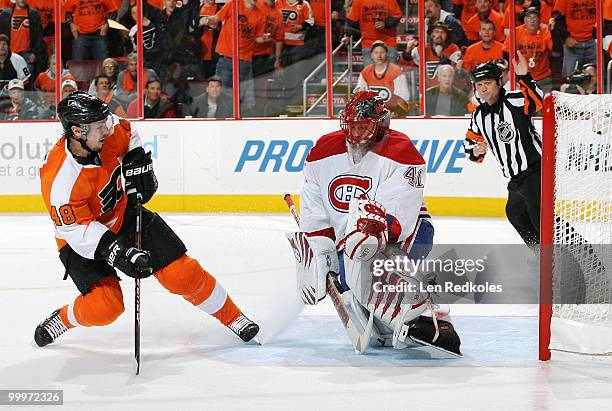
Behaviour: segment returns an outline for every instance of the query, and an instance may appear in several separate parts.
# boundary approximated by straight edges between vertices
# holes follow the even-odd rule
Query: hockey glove
[[[344,239],[345,243],[345,254],[351,259],[359,259],[364,261],[373,258],[381,251],[385,249],[387,243],[388,237],[386,214],[385,208],[380,204],[372,200],[364,198],[351,200],[349,207],[349,218],[347,224],[346,235]]]
[[[101,239],[95,254],[97,260],[104,260],[109,265],[119,270],[130,277],[137,278],[135,277],[144,278],[148,277],[152,274],[151,259],[148,251],[138,249],[129,245],[125,238],[114,234],[109,230]]]
[[[154,195],[158,187],[158,183],[154,171],[150,152],[145,153],[143,147],[137,147],[128,152],[124,157],[122,163],[122,169],[126,184],[126,192],[128,196],[128,200],[130,204],[135,204],[137,193],[141,194],[143,204],[147,203]]]

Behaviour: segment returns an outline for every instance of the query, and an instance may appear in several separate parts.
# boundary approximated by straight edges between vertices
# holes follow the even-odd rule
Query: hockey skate
[[[259,326],[241,313],[232,323],[228,325],[228,328],[241,338],[244,342],[248,342],[252,340],[258,334],[259,330]],[[258,342],[256,338],[254,342]]]
[[[68,329],[62,320],[59,314],[59,309],[56,309],[50,316],[37,326],[34,336],[35,343],[40,347],[43,347],[53,342],[61,335],[67,331]]]
[[[407,337],[411,340],[417,343],[435,348],[456,356],[462,356],[460,349],[461,341],[453,326],[450,322],[444,320],[438,319],[434,322],[433,317],[424,316],[420,316],[408,324],[407,331]]]

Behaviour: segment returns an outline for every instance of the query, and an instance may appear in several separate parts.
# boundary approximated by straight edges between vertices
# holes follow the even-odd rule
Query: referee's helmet
[[[501,85],[501,83],[503,72],[499,66],[493,61],[488,62],[479,64],[472,70],[471,75],[471,79],[473,84],[479,81],[487,79],[492,79],[496,80],[498,85]]]

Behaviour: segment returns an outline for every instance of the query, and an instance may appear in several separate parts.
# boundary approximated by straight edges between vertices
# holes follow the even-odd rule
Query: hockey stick
[[[350,291],[342,292],[338,274],[329,271],[326,281],[326,289],[340,318],[342,323],[346,330],[350,340],[356,353],[361,354],[365,353],[369,343],[373,328],[373,315],[370,311],[368,322],[363,332],[360,332],[356,324],[361,322],[352,320],[356,314],[352,313],[349,300],[353,298]],[[299,215],[294,203],[289,193],[285,193],[283,198],[289,208],[290,212],[298,226],[300,225]]]
[[[135,310],[134,333],[134,351],[136,363],[136,375],[139,375],[140,367],[140,288],[141,290],[140,283],[139,273],[136,271],[135,283],[134,306]],[[135,247],[142,250],[142,196],[140,193],[136,193],[136,214],[135,237]]]

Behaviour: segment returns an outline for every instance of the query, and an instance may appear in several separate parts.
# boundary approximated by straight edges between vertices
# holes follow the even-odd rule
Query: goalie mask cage
[[[612,352],[612,264],[611,260],[612,226],[612,95],[576,95],[554,92],[544,99],[542,166],[541,229],[539,356],[541,360],[551,359],[551,349],[590,354],[608,354]]]

